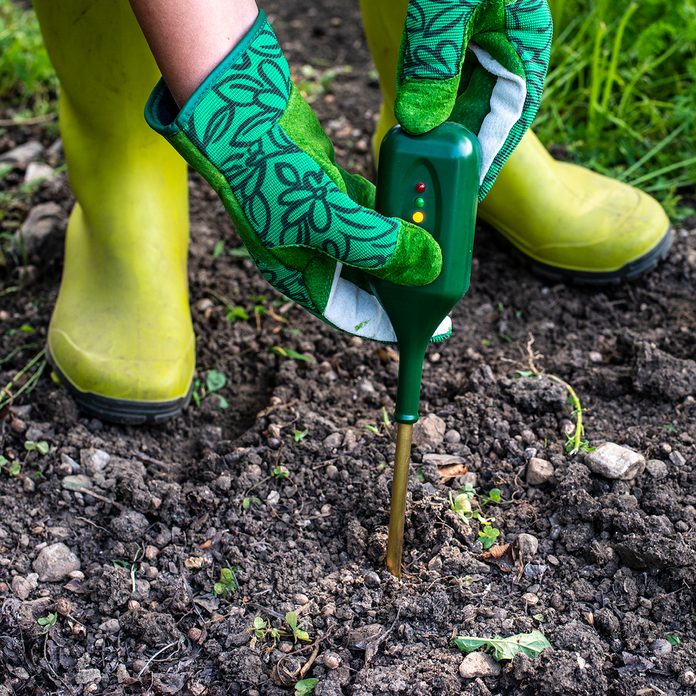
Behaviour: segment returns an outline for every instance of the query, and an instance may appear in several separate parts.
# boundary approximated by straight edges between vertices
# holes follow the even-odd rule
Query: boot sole
[[[74,386],[59,369],[47,348],[46,350],[47,360],[58,377],[61,384],[71,396],[79,408],[84,414],[112,424],[133,426],[142,425],[154,425],[163,423],[173,418],[180,416],[190,403],[193,387],[193,382],[187,395],[179,399],[166,402],[137,402],[105,397],[81,391]]]
[[[489,225],[496,231],[497,235],[514,254],[518,258],[537,275],[550,280],[585,286],[595,286],[618,285],[625,282],[633,281],[656,268],[669,255],[674,239],[673,229],[670,227],[655,247],[645,254],[637,259],[628,263],[616,271],[602,272],[577,271],[554,266],[540,262],[527,255],[513,244],[502,234]]]

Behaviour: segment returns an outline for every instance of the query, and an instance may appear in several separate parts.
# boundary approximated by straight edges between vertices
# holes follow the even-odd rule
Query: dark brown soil
[[[231,324],[211,291],[247,308],[283,305],[247,260],[212,256],[216,241],[239,244],[214,195],[192,178],[191,290],[201,375],[214,368],[227,374],[229,410],[220,411],[213,397],[163,428],[120,428],[80,417],[69,397],[45,376],[34,393],[0,421],[0,454],[21,461],[20,476],[0,475],[0,694],[284,694],[301,675],[317,677],[318,696],[388,694],[633,695],[692,694],[696,668],[693,585],[696,568],[696,470],[694,378],[696,231],[678,230],[671,258],[646,280],[601,292],[544,283],[508,255],[483,226],[479,233],[471,292],[455,312],[456,333],[449,342],[431,350],[426,366],[423,411],[446,421],[446,440],[414,449],[407,524],[404,582],[397,582],[383,568],[394,432],[382,424],[382,412],[392,409],[397,367],[391,350],[337,334],[296,308],[284,309],[285,324],[268,315]],[[340,67],[328,93],[320,92],[314,104],[349,169],[370,173],[369,139],[380,98],[354,6],[333,1],[314,2],[267,3],[294,66]],[[61,273],[58,251],[35,260],[20,291],[1,298],[0,384],[5,384],[42,343]],[[632,482],[610,481],[591,474],[581,456],[567,456],[563,446],[572,415],[563,390],[548,381],[518,377],[531,333],[544,370],[570,382],[582,398],[590,442],[614,441],[661,462]],[[449,495],[474,478],[479,491],[502,488],[503,504],[489,508],[507,544],[523,533],[537,537],[538,549],[507,567],[483,559],[475,522],[468,527],[450,509]],[[507,635],[541,629],[554,647],[535,661],[519,656],[496,676],[464,681],[458,674],[462,656],[450,641],[454,635]],[[60,582],[32,582],[33,564],[43,546],[64,542],[81,561],[81,570]],[[296,610],[312,642],[306,647],[251,638],[256,616],[281,629],[288,610]],[[443,480],[427,453],[458,455],[469,469],[466,479]],[[548,484],[536,488],[525,483],[526,462],[533,454],[551,461],[556,471]],[[55,199],[67,214],[73,202],[64,179],[43,185],[30,204]],[[234,567],[240,588],[225,599],[212,593],[222,567]],[[312,356],[311,362],[288,360],[268,352],[277,345]],[[65,487],[77,473],[98,498]],[[24,452],[27,440],[49,442],[50,453]],[[46,634],[36,620],[56,611],[57,622]],[[1,276],[4,288],[16,283],[17,268]],[[670,650],[658,642],[669,636],[682,642]],[[288,478],[273,476],[279,466],[288,468]],[[12,146],[12,133],[3,137],[3,150]],[[15,331],[27,324],[37,333]]]

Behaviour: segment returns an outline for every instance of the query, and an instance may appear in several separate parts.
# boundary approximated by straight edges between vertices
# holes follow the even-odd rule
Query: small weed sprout
[[[547,374],[537,368],[536,361],[542,358],[542,355],[534,351],[534,338],[530,333],[527,345],[528,370],[517,370],[517,375],[524,378],[534,378],[539,379],[545,376],[551,381],[564,387],[568,393],[568,401],[572,408],[572,415],[575,421],[575,428],[572,434],[567,435],[565,450],[571,456],[581,452],[590,452],[595,451],[585,437],[585,430],[583,418],[584,411],[579,396],[570,384],[558,376],[551,374]]]
[[[273,477],[280,480],[287,479],[290,477],[290,472],[285,466],[279,465],[274,468],[272,473]]]
[[[240,588],[239,587],[234,570],[235,569],[228,567],[220,569],[219,581],[214,584],[213,589],[213,594],[217,597],[226,599]]]
[[[450,507],[468,526],[471,521],[476,521],[481,525],[478,534],[478,538],[484,549],[490,549],[500,537],[501,531],[493,525],[495,518],[483,516],[483,510],[487,505],[500,503],[502,499],[502,494],[499,488],[490,489],[489,494],[477,495],[474,487],[470,484],[466,484],[455,497],[450,494]]]
[[[230,407],[228,401],[218,392],[226,386],[227,382],[227,376],[219,370],[213,369],[206,373],[205,382],[199,378],[194,379],[194,385],[192,393],[192,399],[196,407],[200,407],[204,400],[212,396],[216,398],[219,410],[225,410]]]
[[[674,647],[679,647],[681,644],[681,640],[679,636],[673,633],[671,633],[666,635],[666,640]]]
[[[39,441],[37,442],[29,440],[24,443],[25,451],[30,452],[36,451],[39,455],[44,456],[48,453],[50,448],[48,443],[45,441]]]
[[[21,464],[16,460],[11,461],[2,455],[0,455],[0,471],[6,471],[10,477],[17,477],[21,472]]]
[[[308,678],[300,681],[295,684],[295,696],[312,696],[319,681],[317,678]]]
[[[58,616],[57,612],[53,612],[46,615],[37,619],[37,623],[43,628],[43,633],[46,634],[54,627],[57,622]]]
[[[260,498],[253,496],[249,497],[245,497],[242,502],[242,509],[245,511],[249,510],[253,506],[259,506],[263,503]]]
[[[285,621],[291,630],[293,639],[295,642],[302,641],[308,642],[311,640],[309,634],[304,630],[299,627],[297,612],[291,611],[285,614]]]
[[[303,430],[294,430],[293,435],[293,441],[296,443],[300,443],[309,433],[308,428]]]
[[[278,629],[273,627],[270,623],[258,615],[254,620],[252,627],[253,633],[256,639],[263,641],[270,640],[274,646],[277,644],[281,637],[281,631]]]

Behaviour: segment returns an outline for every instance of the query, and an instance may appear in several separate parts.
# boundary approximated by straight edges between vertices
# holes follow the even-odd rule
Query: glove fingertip
[[[410,80],[403,83],[398,91],[395,106],[395,114],[398,121],[407,132],[417,135],[429,132],[446,121],[452,113],[456,102],[457,88],[457,82],[455,78],[450,80]]]
[[[397,284],[409,286],[422,286],[433,282],[440,274],[442,267],[442,251],[436,240],[423,229],[409,222],[402,221],[396,248],[392,257],[388,264],[379,271],[374,273],[379,277]]]

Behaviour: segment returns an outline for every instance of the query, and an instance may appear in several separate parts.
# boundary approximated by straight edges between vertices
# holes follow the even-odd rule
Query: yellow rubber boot
[[[179,413],[187,404],[194,371],[195,343],[188,300],[187,271],[188,227],[187,173],[185,164],[170,146],[147,127],[143,115],[143,104],[160,75],[126,0],[34,0],[45,42],[61,83],[60,123],[70,182],[77,200],[68,224],[63,277],[48,336],[48,354],[56,372],[84,411],[108,421],[135,423],[163,420]]]
[[[504,167],[493,188],[479,208],[480,218],[489,223],[528,260],[533,268],[550,277],[584,283],[609,283],[633,279],[654,268],[670,251],[672,234],[669,221],[659,202],[641,191],[578,166],[555,161],[532,132],[528,132]],[[384,136],[396,122],[393,108],[396,90],[397,59],[408,0],[360,0],[368,43],[379,72],[383,98],[379,121],[373,142],[375,157]]]

